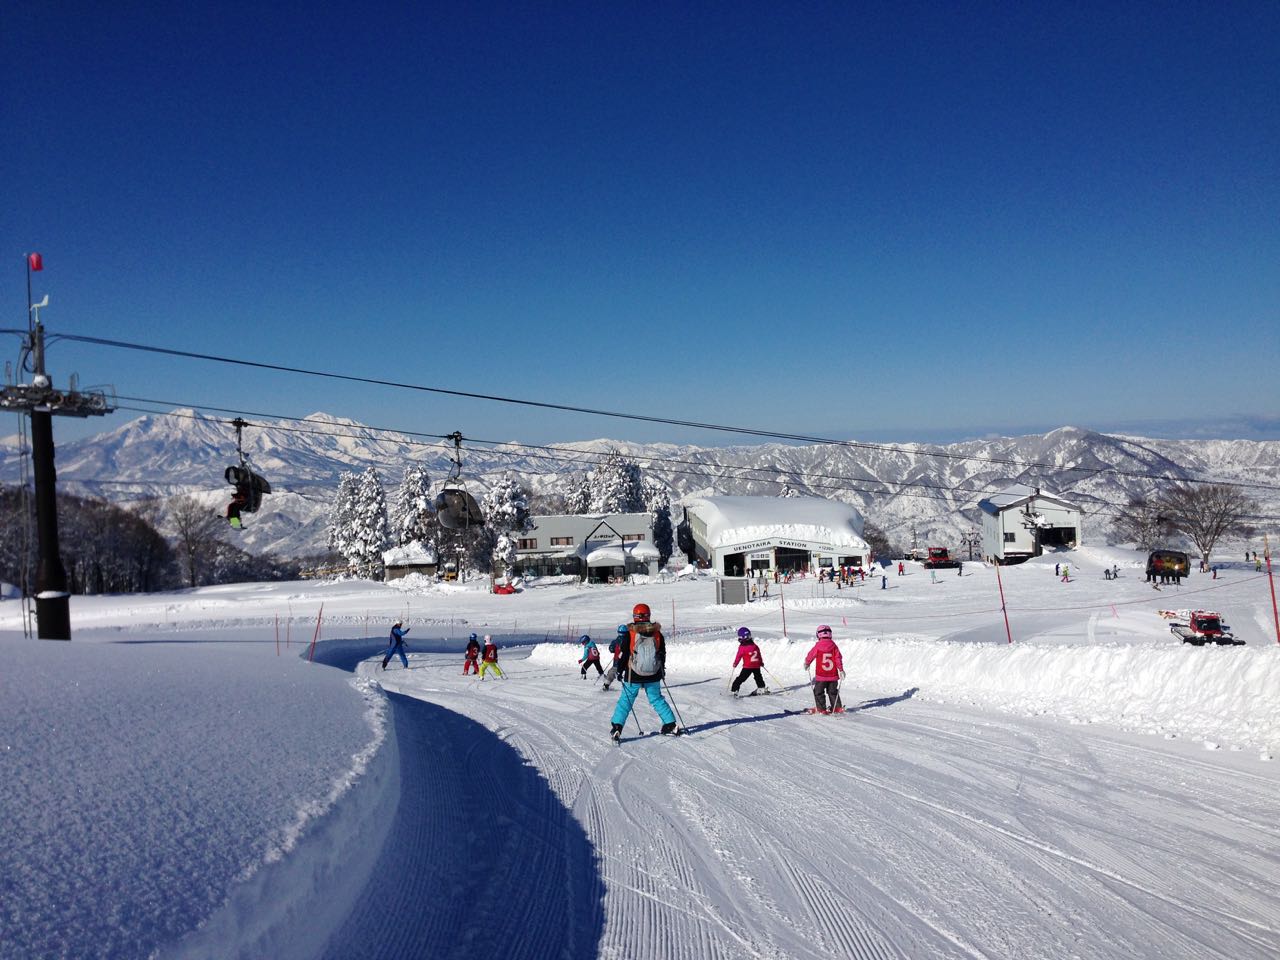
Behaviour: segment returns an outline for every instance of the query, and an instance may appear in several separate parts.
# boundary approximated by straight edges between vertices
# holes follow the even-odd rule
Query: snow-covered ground
[[[750,606],[717,607],[707,578],[625,586],[538,583],[511,597],[415,581],[237,585],[158,595],[72,599],[73,642],[24,640],[18,602],[0,601],[0,958],[85,957],[823,958],[1272,958],[1280,954],[1280,774],[1280,661],[1267,578],[1242,561],[1158,591],[1144,583],[1137,554],[1088,547],[1000,571],[1014,644],[1007,643],[995,570],[976,563],[932,576],[913,563],[848,590],[801,580]],[[606,738],[615,696],[577,673],[577,635],[607,640],[637,601],[649,602],[670,636],[668,689],[690,736],[660,738],[649,706],[639,706],[620,748]],[[846,663],[845,716],[811,716],[803,659],[821,622],[832,624]],[[727,695],[736,628],[745,624],[761,639],[773,695],[736,700]],[[1218,609],[1245,646],[1196,648],[1177,642],[1158,610]],[[463,677],[460,651],[469,631],[497,637],[508,680]],[[411,670],[378,668],[392,620],[407,622]],[[1054,576],[1054,561],[1070,563],[1069,583]]]

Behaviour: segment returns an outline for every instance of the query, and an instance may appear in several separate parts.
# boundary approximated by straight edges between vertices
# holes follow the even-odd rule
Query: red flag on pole
[[[29,269],[34,272],[42,271],[43,268],[42,257],[40,253],[30,253],[28,256],[28,261]]]

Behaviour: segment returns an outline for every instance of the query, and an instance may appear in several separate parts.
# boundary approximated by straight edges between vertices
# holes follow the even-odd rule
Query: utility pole
[[[981,543],[982,537],[977,531],[973,531],[961,537],[961,541],[968,549],[968,560],[972,561],[974,558],[974,551]]]
[[[79,392],[73,375],[68,391],[55,390],[45,368],[45,331],[38,312],[49,304],[47,293],[39,304],[33,302],[31,294],[31,274],[44,268],[40,253],[27,254],[28,328],[24,345],[21,371],[33,374],[29,384],[7,383],[0,392],[0,410],[27,411],[31,418],[32,458],[39,554],[35,585],[36,593],[37,635],[41,639],[70,640],[69,596],[65,570],[60,557],[57,513],[55,451],[51,419],[55,415],[84,417],[105,415],[113,410],[102,391]]]

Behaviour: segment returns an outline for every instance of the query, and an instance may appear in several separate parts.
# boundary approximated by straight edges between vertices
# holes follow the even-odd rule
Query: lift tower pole
[[[70,640],[69,596],[65,570],[60,557],[57,514],[55,455],[51,418],[56,414],[85,417],[112,412],[104,393],[99,391],[81,392],[76,389],[74,376],[69,390],[55,390],[45,368],[44,330],[38,312],[48,304],[47,294],[38,305],[31,300],[31,272],[43,269],[40,254],[28,254],[27,259],[27,277],[29,323],[25,348],[32,378],[30,384],[6,384],[0,391],[0,409],[28,411],[31,418],[32,460],[39,553],[35,587],[36,593],[37,635],[41,639]]]

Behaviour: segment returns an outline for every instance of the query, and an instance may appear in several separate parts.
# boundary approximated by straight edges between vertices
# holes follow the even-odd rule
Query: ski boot
[[[843,706],[839,706],[834,708],[831,712],[835,714],[842,714],[845,712],[845,708]]]
[[[616,723],[612,723],[610,730],[610,736],[614,743],[616,744],[620,742],[623,729],[623,725]]]
[[[680,735],[681,731],[679,730],[675,721],[671,721],[662,725],[660,732],[663,735]]]

